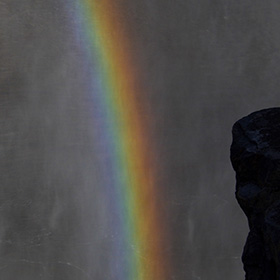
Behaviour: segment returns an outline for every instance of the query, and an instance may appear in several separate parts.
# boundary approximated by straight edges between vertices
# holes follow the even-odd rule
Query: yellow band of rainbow
[[[122,241],[118,242],[118,250],[122,260],[118,266],[118,260],[115,260],[117,273],[114,279],[123,280],[161,280],[168,279],[168,262],[166,257],[163,236],[163,222],[160,218],[158,199],[159,190],[156,181],[156,167],[154,161],[155,155],[150,143],[148,127],[141,115],[142,109],[136,98],[141,96],[141,90],[138,85],[136,67],[131,56],[129,41],[123,23],[117,18],[120,14],[114,0],[78,0],[79,17],[83,21],[85,40],[89,50],[88,58],[93,60],[94,66],[98,71],[99,94],[102,100],[104,114],[108,124],[104,129],[108,130],[107,134],[111,137],[110,157],[114,168],[108,176],[114,176],[114,188],[121,205],[119,209],[120,221],[122,229]]]

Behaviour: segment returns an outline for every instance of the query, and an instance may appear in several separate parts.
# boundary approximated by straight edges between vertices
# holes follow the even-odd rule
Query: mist
[[[258,109],[279,106],[279,83],[280,5],[277,0],[258,1],[154,0],[116,0],[122,15],[119,21],[125,21],[134,46],[133,53],[140,63],[141,80],[145,85],[143,96],[151,116],[152,137],[157,146],[157,156],[160,163],[158,179],[165,210],[164,226],[170,231],[168,253],[172,263],[172,279],[203,280],[244,279],[241,256],[248,230],[247,222],[235,199],[235,178],[229,159],[229,150],[231,142],[231,127],[236,120]],[[86,86],[91,74],[85,66],[85,57],[78,44],[75,28],[73,1],[51,0],[0,0],[0,172],[0,279],[80,279],[93,279],[97,280],[118,279],[114,272],[117,261],[112,259],[112,248],[114,241],[113,217],[108,206],[109,199],[104,187],[106,180],[106,161],[98,139],[98,122],[93,120],[95,107],[91,99],[90,89]]]

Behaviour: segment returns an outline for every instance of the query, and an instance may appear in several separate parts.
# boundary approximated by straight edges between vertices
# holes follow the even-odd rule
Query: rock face
[[[236,172],[236,197],[238,202],[248,219],[250,231],[243,252],[242,259],[246,276],[246,280],[280,280],[280,108],[272,108],[255,112],[243,118],[235,123],[232,130],[233,136],[233,142],[231,148],[231,160],[233,167]]]

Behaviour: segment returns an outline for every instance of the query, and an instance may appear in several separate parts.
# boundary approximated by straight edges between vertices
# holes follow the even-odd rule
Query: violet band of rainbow
[[[98,132],[102,142],[100,146],[108,156],[106,172],[108,173],[105,189],[108,194],[108,205],[111,209],[115,229],[113,254],[110,258],[110,269],[115,272],[114,279],[121,280],[161,280],[168,279],[168,263],[164,249],[163,242],[164,228],[158,204],[158,189],[156,177],[156,167],[153,160],[155,153],[151,147],[148,128],[141,114],[141,107],[137,102],[137,96],[141,96],[141,89],[138,85],[137,76],[137,69],[129,50],[129,36],[125,31],[123,24],[118,19],[119,11],[117,6],[113,0],[77,0],[77,33],[83,37],[84,47],[92,75],[91,90],[95,104],[95,115],[101,124]]]

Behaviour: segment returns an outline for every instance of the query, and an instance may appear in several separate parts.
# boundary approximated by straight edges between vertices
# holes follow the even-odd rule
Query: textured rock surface
[[[246,274],[246,280],[263,280],[280,279],[280,108],[272,108],[255,112],[243,118],[235,123],[233,127],[233,142],[231,148],[231,158],[232,164],[236,173],[236,197],[238,202],[248,219],[250,231],[245,245],[242,257]]]

